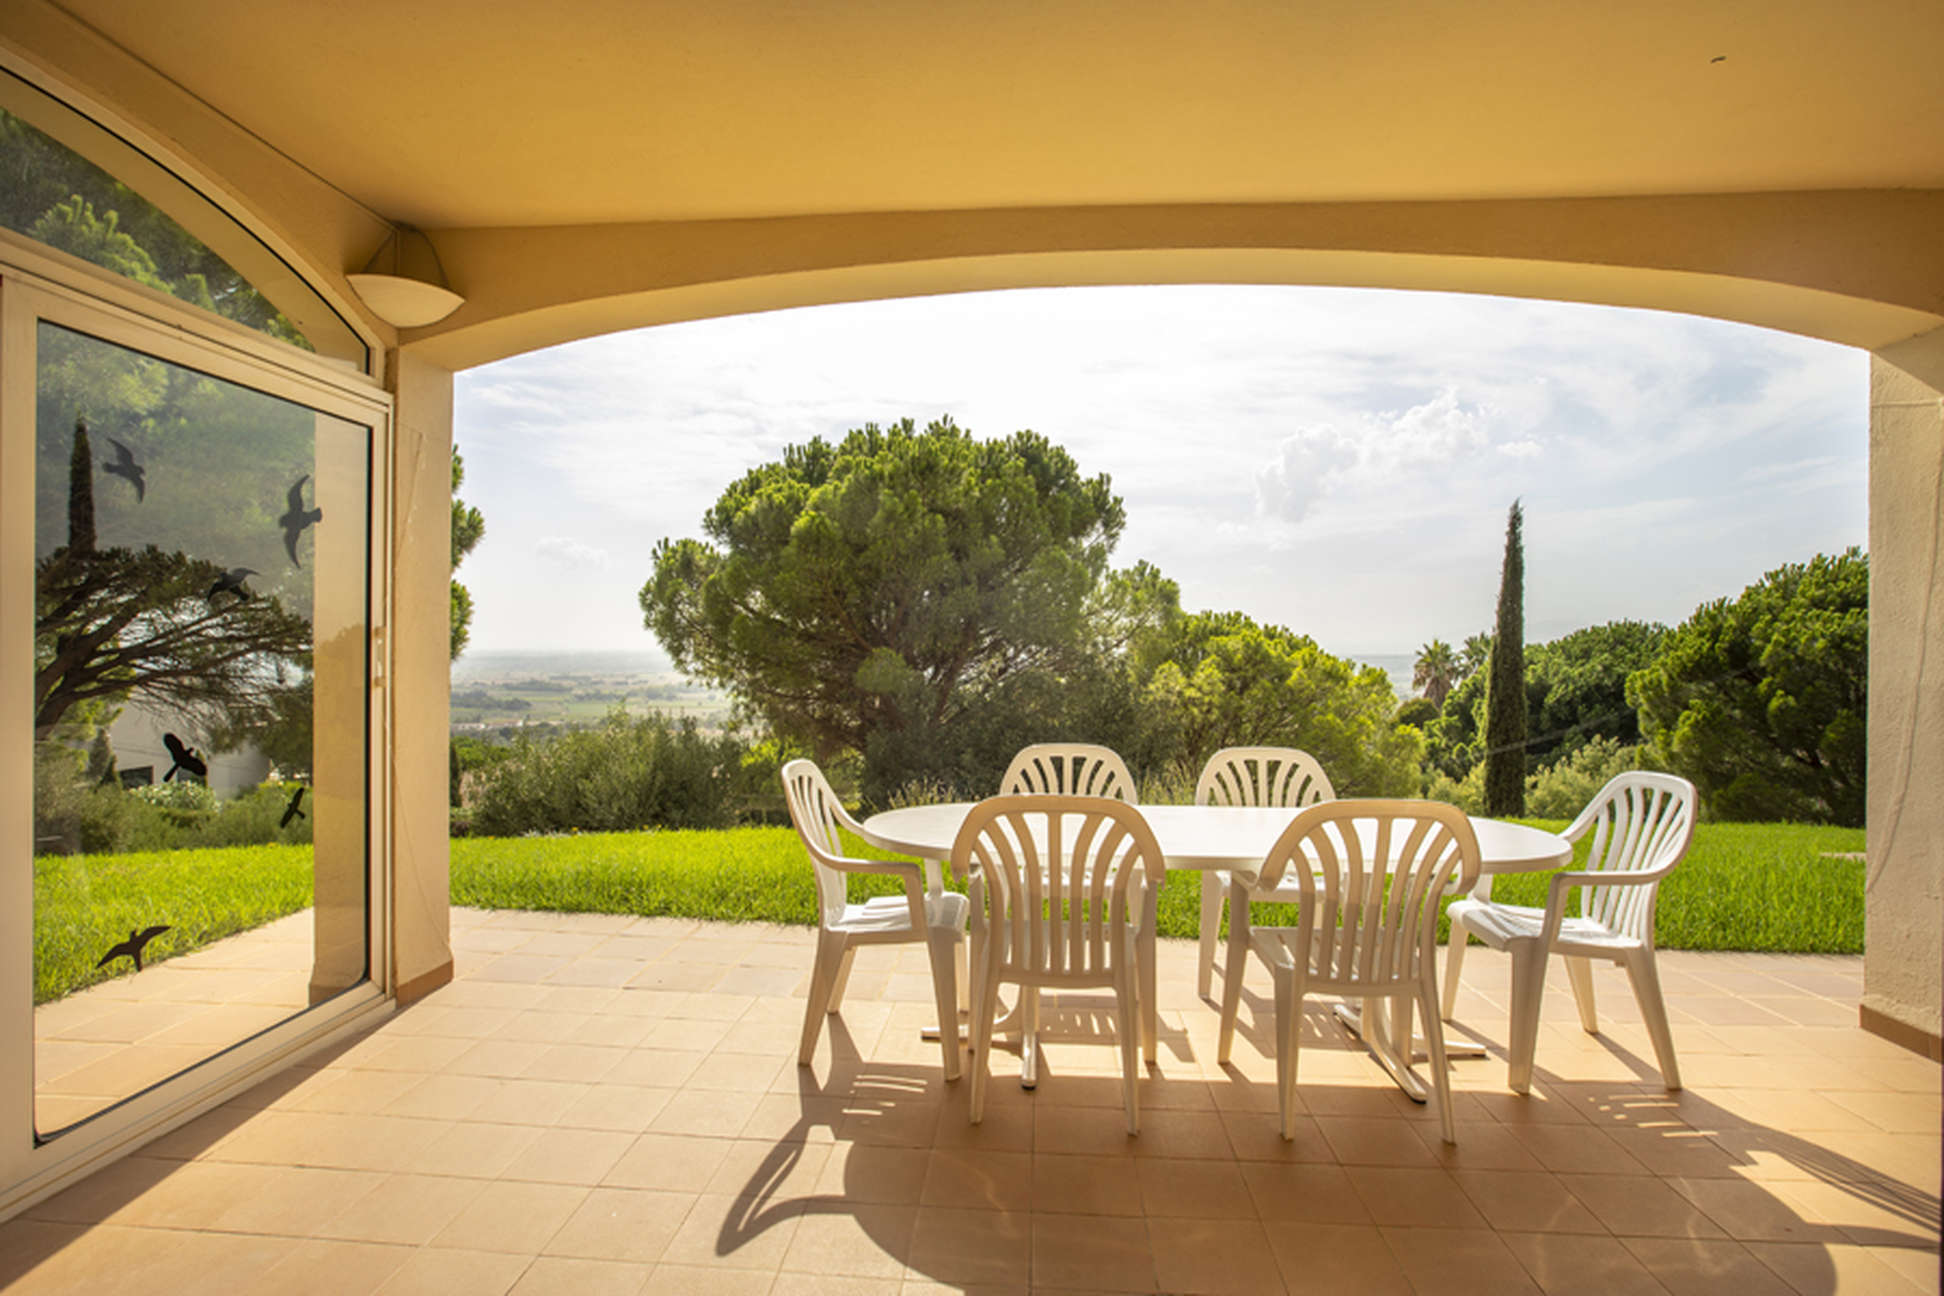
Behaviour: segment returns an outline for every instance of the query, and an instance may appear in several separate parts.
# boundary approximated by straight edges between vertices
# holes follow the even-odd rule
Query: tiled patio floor
[[[1688,1089],[1662,1091],[1621,974],[1600,972],[1604,1035],[1581,1033],[1561,976],[1548,1000],[1532,1096],[1506,1092],[1503,1054],[1454,1063],[1459,1143],[1444,1148],[1429,1111],[1411,1105],[1317,1008],[1305,1033],[1301,1137],[1277,1138],[1265,984],[1249,981],[1234,1067],[1215,1066],[1216,1011],[1193,994],[1193,946],[1163,945],[1160,1063],[1144,1083],[1141,1136],[1125,1136],[1104,998],[1066,999],[1051,1018],[1043,1084],[1029,1095],[1015,1084],[1016,1054],[998,1053],[985,1124],[968,1126],[963,1085],[942,1082],[937,1048],[917,1034],[932,1012],[922,949],[865,950],[812,1069],[794,1063],[812,936],[800,930],[619,918],[455,911],[456,981],[346,1046],[299,1066],[0,1227],[0,1281],[21,1292],[591,1293],[893,1293],[955,1289],[1207,1292],[1902,1292],[1938,1290],[1939,1068],[1855,1028],[1860,959],[1664,953],[1662,966]],[[1505,1039],[1505,961],[1472,951],[1458,1018],[1498,1049]]]

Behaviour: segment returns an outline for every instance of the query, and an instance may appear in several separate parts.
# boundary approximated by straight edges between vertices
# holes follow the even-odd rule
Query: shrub
[[[566,733],[547,743],[518,738],[507,760],[479,773],[470,831],[490,837],[568,831],[623,831],[651,827],[705,828],[726,826],[736,819],[739,798],[754,793],[751,783],[761,772],[745,774],[743,745],[730,736],[705,736],[690,719],[673,724],[659,714],[637,719],[616,710],[597,728]]]

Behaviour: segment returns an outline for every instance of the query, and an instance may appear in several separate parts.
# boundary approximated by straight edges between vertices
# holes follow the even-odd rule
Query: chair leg
[[[1201,872],[1200,937],[1197,982],[1198,994],[1205,998],[1211,996],[1213,964],[1218,940],[1224,889],[1221,878],[1215,870]]]
[[[1250,927],[1247,895],[1243,888],[1231,885],[1229,908],[1229,934],[1223,986],[1220,1031],[1218,1040],[1217,1064],[1226,1064],[1230,1058],[1239,1009],[1241,990],[1247,964]]]
[[[1144,928],[1139,937],[1136,952],[1138,979],[1137,1006],[1140,1013],[1138,1028],[1145,1060],[1150,1065],[1157,1063],[1158,1045],[1157,945],[1154,929],[1154,916],[1151,911],[1144,920]]]
[[[1417,992],[1418,1003],[1424,1018],[1424,1028],[1427,1041],[1428,1063],[1432,1073],[1432,1086],[1438,1107],[1443,1142],[1455,1144],[1455,1129],[1442,1024],[1434,1009],[1436,993],[1430,974],[1433,965],[1427,964]]]
[[[959,1013],[970,1016],[972,982],[969,973],[969,941],[962,938],[953,940],[958,1001],[957,1006]]]
[[[827,1012],[833,1014],[839,1011],[849,978],[856,947],[848,944],[836,968],[828,1002]]]
[[[973,991],[974,1004],[971,1031],[971,1044],[973,1052],[969,1090],[969,1120],[975,1125],[982,1120],[986,1086],[989,1078],[989,1062],[998,994],[998,979],[990,963],[990,952],[983,952],[974,961],[977,971],[977,984]]]
[[[1293,1140],[1296,1132],[1297,1104],[1297,1082],[1300,1052],[1301,1014],[1302,997],[1294,969],[1276,968],[1275,973],[1275,1041],[1278,1087],[1279,1131],[1285,1141]]]
[[[1390,1038],[1395,1057],[1407,1071],[1413,1066],[1415,1055],[1415,1036],[1416,1026],[1414,1020],[1415,995],[1411,993],[1392,996],[1390,1018]]]
[[[1117,1028],[1122,1059],[1124,1105],[1127,1129],[1130,1136],[1139,1135],[1138,1085],[1140,1076],[1141,1007],[1134,972],[1122,963],[1115,971],[1115,989],[1117,1000]]]
[[[799,1050],[799,1065],[809,1065],[813,1058],[825,1016],[829,1010],[837,969],[849,951],[849,942],[843,935],[820,930],[808,994]]]
[[[1511,956],[1511,1000],[1508,1086],[1517,1093],[1528,1093],[1530,1088],[1547,956],[1546,946],[1537,940],[1508,941],[1507,949]]]
[[[960,1074],[960,1041],[957,1007],[959,1000],[957,985],[957,949],[961,944],[952,930],[935,930],[929,935],[928,944],[936,1007],[938,1014],[944,1078],[947,1082],[956,1081]]]
[[[1461,971],[1469,940],[1469,933],[1455,921],[1450,928],[1444,985],[1442,991],[1441,1018],[1447,1022],[1453,1019]]]
[[[1665,1088],[1671,1091],[1679,1091],[1682,1084],[1653,951],[1647,947],[1630,951],[1625,963],[1644,1022],[1653,1043]]]
[[[1573,956],[1562,956],[1567,971],[1583,1029],[1590,1034],[1598,1034],[1591,960]]]

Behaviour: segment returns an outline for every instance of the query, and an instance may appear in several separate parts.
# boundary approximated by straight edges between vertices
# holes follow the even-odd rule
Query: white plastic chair
[[[1026,746],[1015,755],[1000,783],[1000,795],[1052,795],[1109,797],[1130,803],[1136,800],[1135,784],[1122,758],[1109,748],[1095,744],[1049,743]]]
[[[1135,807],[1107,798],[1060,796],[1006,796],[984,800],[969,813],[953,845],[952,867],[967,878],[971,905],[973,1005],[970,1120],[981,1121],[999,985],[1008,981],[1021,987],[1021,1030],[1030,1065],[1038,1027],[1038,993],[1043,989],[1111,988],[1115,992],[1128,1132],[1138,1133],[1138,1047],[1142,1035],[1151,1031],[1156,898],[1165,863],[1148,824]]]
[[[1304,751],[1283,747],[1231,747],[1216,752],[1203,767],[1195,792],[1196,805],[1300,807],[1335,798],[1335,792],[1317,760]],[[1241,967],[1246,961],[1247,906],[1250,900],[1295,902],[1293,883],[1284,884],[1284,895],[1238,885],[1230,872],[1210,869],[1202,874],[1198,974],[1198,994],[1209,995],[1224,900],[1228,900],[1232,933],[1237,922],[1243,924],[1242,938],[1230,942],[1230,955],[1224,967],[1225,1000],[1231,986],[1239,993]]]
[[[1413,1002],[1425,1019],[1432,1084],[1445,1142],[1455,1142],[1443,1037],[1437,1014],[1435,943],[1439,901],[1451,887],[1468,888],[1478,876],[1481,856],[1468,818],[1455,807],[1433,802],[1397,800],[1336,800],[1303,809],[1270,850],[1261,875],[1266,885],[1294,883],[1299,914],[1294,927],[1255,927],[1249,934],[1251,947],[1275,979],[1275,1039],[1281,1131],[1285,1140],[1294,1138],[1302,1002],[1310,993],[1389,1001],[1392,1039],[1404,1041],[1402,1063],[1408,1068]],[[1226,995],[1217,1059],[1228,1062],[1236,1011]],[[1381,1005],[1366,1002],[1366,1030]]]
[[[935,863],[864,860],[843,856],[838,827],[860,836],[858,825],[843,808],[820,769],[813,762],[799,759],[786,763],[781,771],[789,813],[813,863],[820,910],[818,942],[799,1051],[799,1064],[811,1063],[825,1015],[838,1012],[857,945],[924,942],[928,944],[946,1080],[960,1076],[959,1011],[970,985],[963,976],[968,905],[966,896],[945,891]],[[847,903],[845,875],[853,873],[883,874],[902,879],[904,895],[875,897],[861,904]]]
[[[1442,1014],[1450,1019],[1469,933],[1495,949],[1510,951],[1512,963],[1509,1086],[1519,1093],[1529,1092],[1548,952],[1564,957],[1584,1030],[1597,1034],[1591,965],[1595,958],[1625,966],[1668,1091],[1682,1088],[1655,960],[1654,913],[1659,882],[1682,860],[1694,833],[1696,794],[1692,783],[1673,775],[1635,771],[1612,778],[1563,834],[1575,843],[1591,831],[1593,839],[1585,869],[1554,874],[1544,909],[1490,902],[1488,886],[1482,896],[1458,901],[1449,906],[1451,929]],[[1581,888],[1581,917],[1567,916],[1567,895],[1573,888]]]

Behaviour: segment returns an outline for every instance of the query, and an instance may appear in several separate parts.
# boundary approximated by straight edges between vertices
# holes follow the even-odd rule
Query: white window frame
[[[390,923],[394,895],[388,787],[391,750],[389,711],[392,533],[393,401],[373,379],[123,282],[111,273],[41,249],[29,240],[0,230],[0,790],[0,1086],[0,1220],[76,1181],[336,1039],[366,1027],[391,1011],[395,979]],[[42,319],[370,428],[367,752],[368,980],[243,1041],[42,1142],[36,1136],[34,1117],[32,810],[32,666],[34,571],[36,329]]]

